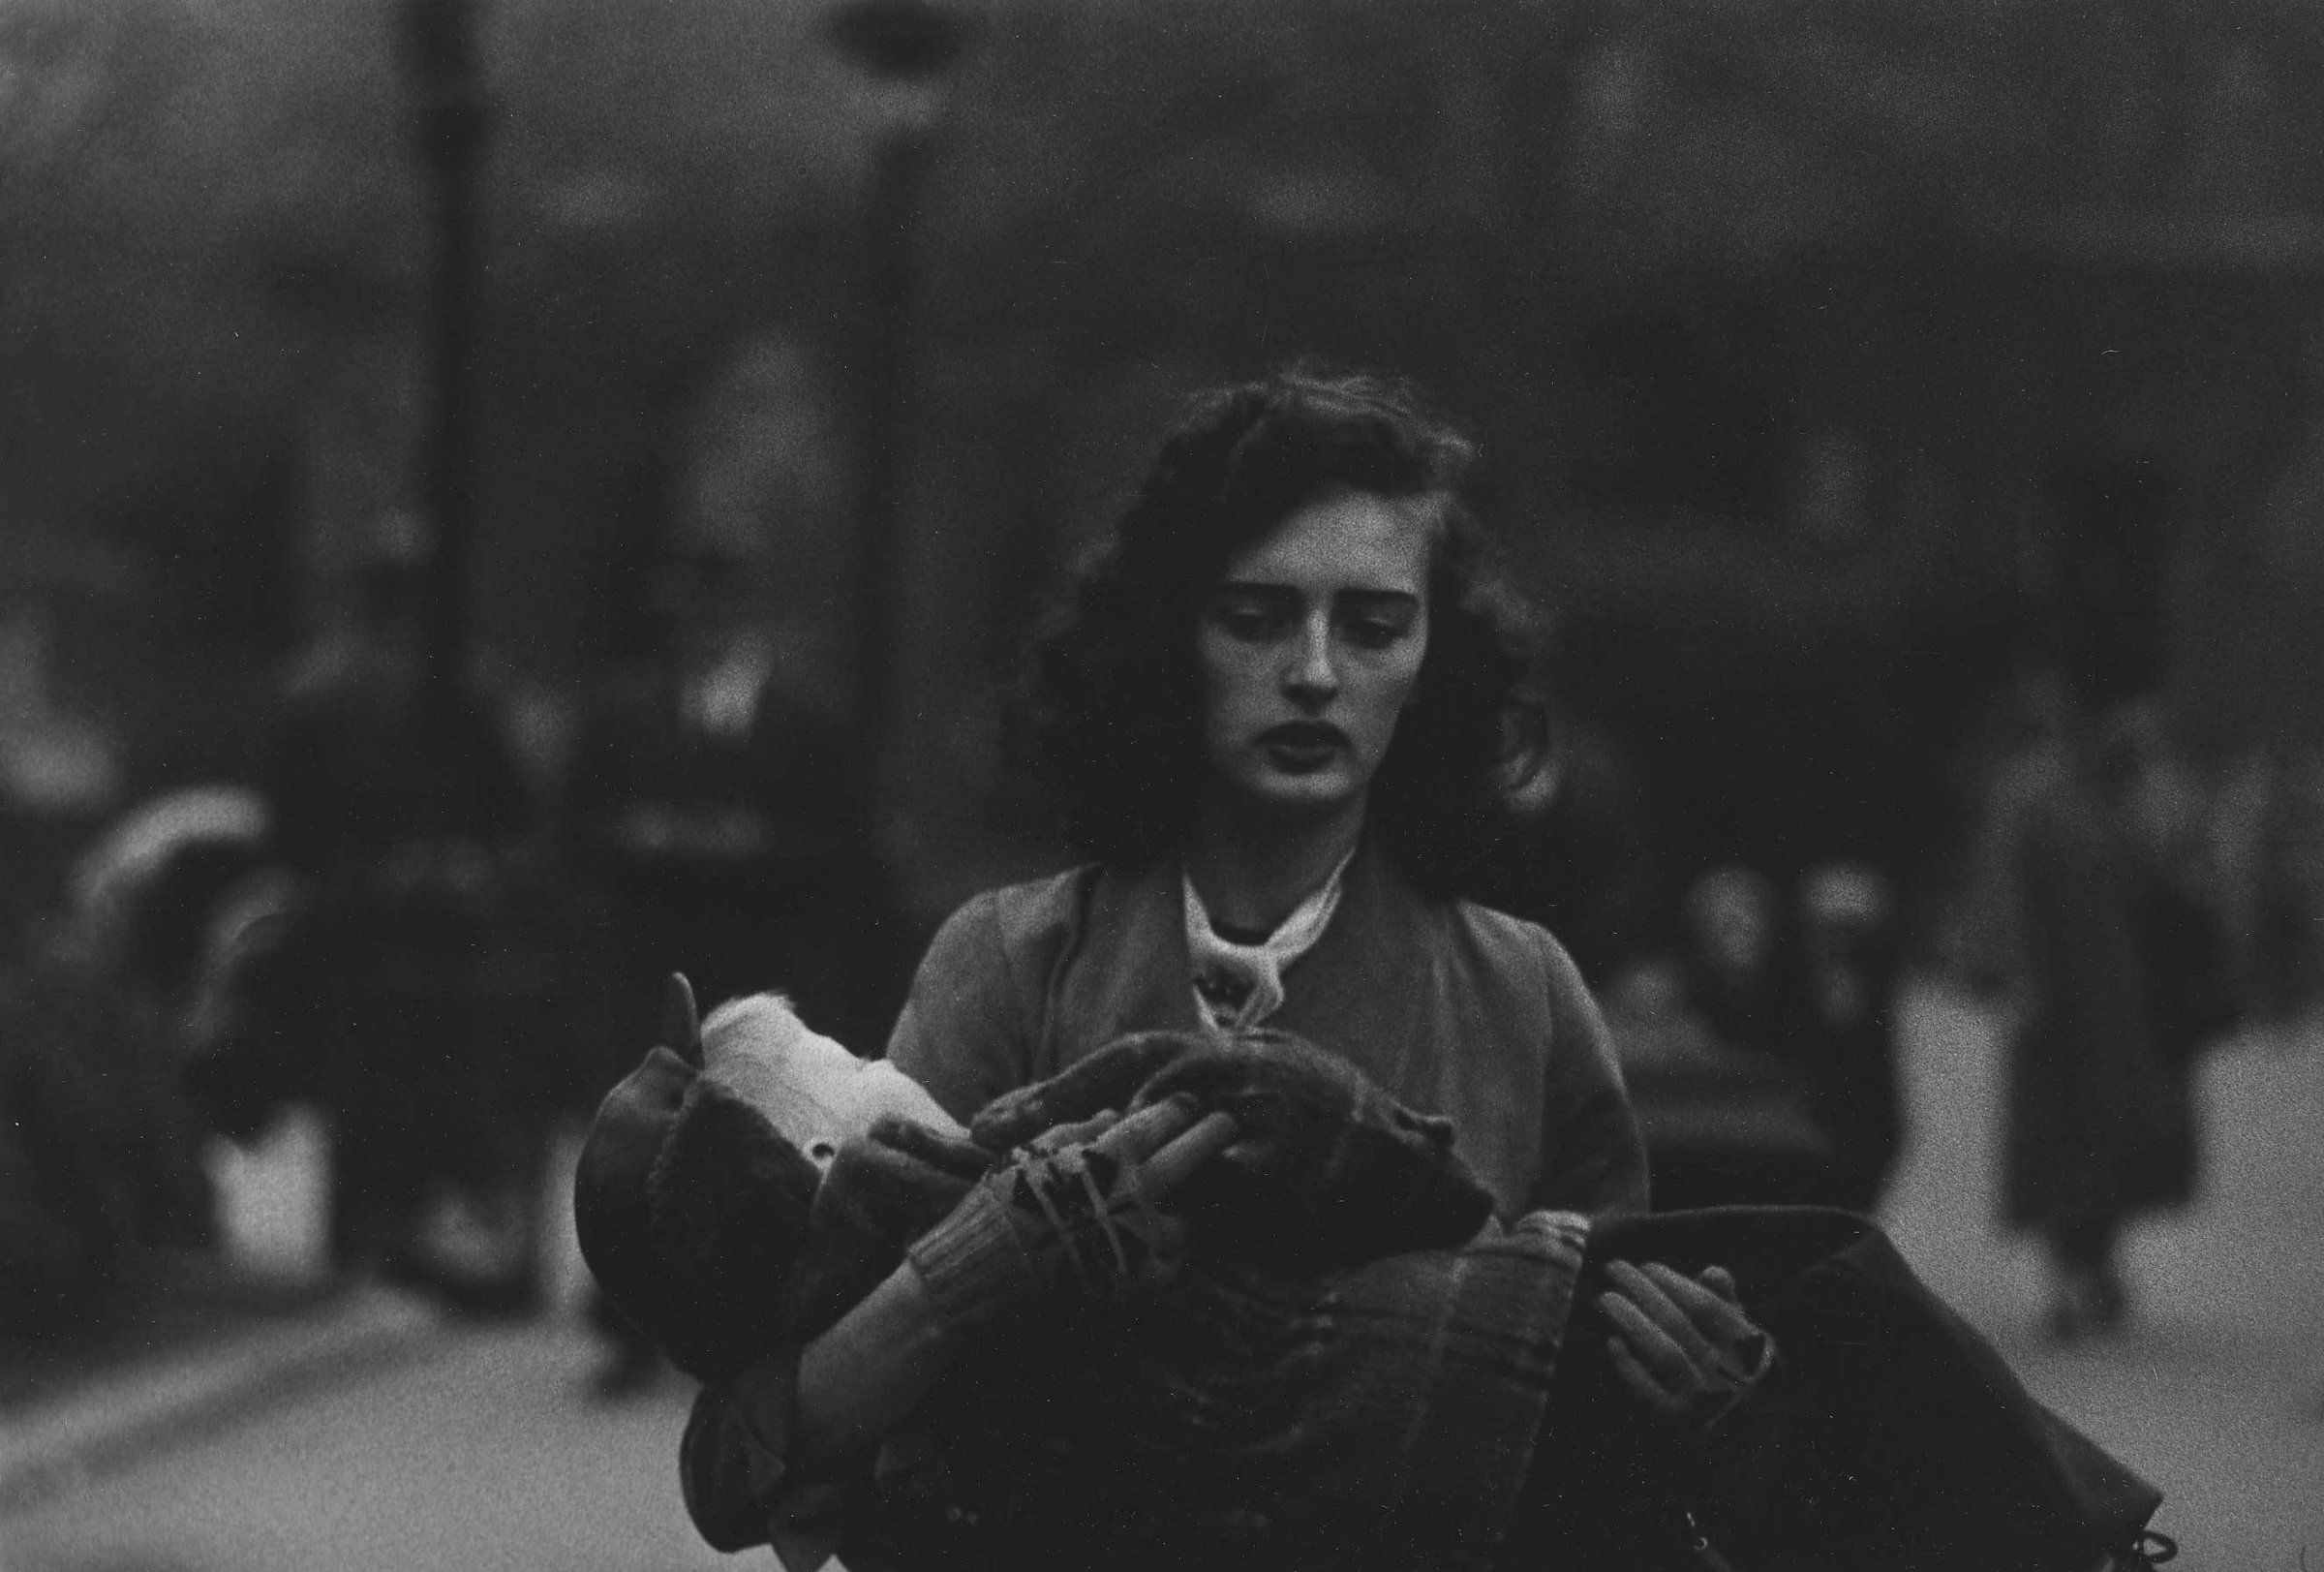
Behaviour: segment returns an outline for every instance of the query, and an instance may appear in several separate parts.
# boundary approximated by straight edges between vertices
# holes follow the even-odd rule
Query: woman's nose
[[[1288,692],[1304,702],[1319,703],[1327,701],[1338,692],[1340,685],[1328,623],[1310,622],[1303,627],[1287,671],[1285,685]]]

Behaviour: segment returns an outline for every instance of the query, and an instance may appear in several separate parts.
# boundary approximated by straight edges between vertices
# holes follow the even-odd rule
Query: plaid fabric
[[[1460,1248],[1410,1252],[1318,1277],[1197,1263],[1160,1294],[1115,1309],[1041,1317],[980,1353],[941,1389],[880,1492],[885,1517],[875,1545],[841,1550],[853,1564],[1080,1567],[1163,1565],[1483,1569],[1493,1564],[1534,1453],[1586,1239],[1584,1218],[1543,1212]]]
[[[1198,1170],[1171,1199],[1171,1209],[1189,1218],[1199,1253],[1208,1259],[1253,1263],[1281,1272],[1344,1268],[1401,1251],[1453,1246],[1472,1238],[1492,1213],[1492,1197],[1456,1151],[1451,1121],[1415,1112],[1382,1092],[1342,1057],[1289,1033],[1256,1028],[1222,1043],[1182,1031],[1135,1033],[1101,1049],[1045,1083],[994,1099],[971,1125],[978,1144],[1003,1151],[1061,1123],[1083,1120],[1105,1108],[1134,1110],[1181,1094],[1236,1118],[1243,1137]]]
[[[1536,1212],[1511,1230],[1486,1222],[1490,1198],[1453,1153],[1447,1122],[1412,1114],[1323,1050],[1272,1033],[1238,1047],[1144,1041],[1062,1086],[1027,1089],[1012,1117],[1041,1124],[1187,1091],[1237,1114],[1249,1142],[1202,1203],[1225,1250],[1204,1247],[1169,1286],[1112,1305],[1032,1308],[961,1364],[888,1448],[875,1498],[842,1527],[841,1557],[853,1567],[1129,1566],[1158,1556],[1165,1564],[1484,1566],[1500,1541],[1541,1423],[1587,1229],[1577,1215]],[[610,1293],[700,1372],[722,1373],[814,1334],[874,1284],[974,1181],[988,1150],[895,1123],[846,1145],[809,1201],[800,1184],[812,1167],[736,1099],[703,1091],[664,1051],[610,1099],[584,1157],[580,1212],[590,1262]],[[1015,1125],[979,1121],[988,1139]]]

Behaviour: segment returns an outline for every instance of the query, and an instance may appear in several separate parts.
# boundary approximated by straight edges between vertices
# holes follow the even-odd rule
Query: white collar
[[[1283,972],[1320,940],[1339,903],[1345,871],[1355,851],[1351,848],[1322,883],[1301,901],[1265,940],[1256,944],[1239,944],[1219,937],[1192,878],[1181,870],[1185,933],[1199,1015],[1213,1031],[1230,1035],[1260,1024],[1281,1007],[1285,998]]]

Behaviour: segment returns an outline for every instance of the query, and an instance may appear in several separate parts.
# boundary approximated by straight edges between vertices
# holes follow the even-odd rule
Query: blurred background
[[[704,1564],[672,1488],[679,1393],[589,1293],[570,1253],[560,1179],[589,1109],[651,1038],[658,977],[683,966],[707,996],[782,985],[821,1029],[873,1051],[933,925],[971,891],[1057,865],[1043,808],[999,766],[993,694],[1050,584],[1101,531],[1184,393],[1302,354],[1414,375],[1479,430],[1510,566],[1549,607],[1562,765],[1513,834],[1496,901],[1563,936],[1616,1019],[1667,1204],[1809,1198],[1872,1209],[2054,1402],[2164,1484],[2192,1566],[2286,1568],[2324,1544],[2324,1150],[2317,1007],[2324,946],[2324,21],[2282,0],[2017,4],[1537,0],[0,0],[0,1562],[45,1568]],[[2190,1024],[2167,1069],[2186,1137],[2110,1248],[2143,1297],[2131,1324],[2053,1295],[1998,1147],[2012,1098],[2008,847],[2073,710],[2104,715],[2113,805],[2178,925],[2150,959]]]

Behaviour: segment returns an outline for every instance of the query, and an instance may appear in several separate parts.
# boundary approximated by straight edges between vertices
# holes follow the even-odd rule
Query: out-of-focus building
[[[1947,832],[1943,762],[2036,611],[2064,598],[2104,601],[2126,681],[2163,675],[2208,750],[2324,734],[2324,151],[2307,109],[2324,89],[2324,25],[2290,3],[1899,5],[1390,0],[963,0],[979,24],[938,124],[919,205],[901,406],[894,718],[882,777],[883,831],[924,911],[1044,852],[984,747],[985,699],[1049,575],[1097,530],[1182,391],[1301,352],[1412,372],[1483,429],[1502,525],[1523,576],[1564,606],[1569,693],[1636,754],[1691,860],[1924,859]],[[413,503],[417,332],[428,243],[410,97],[387,0],[273,0],[247,8],[248,35],[183,0],[31,0],[0,34],[13,95],[0,109],[11,376],[0,389],[0,537],[97,539],[129,566],[103,589],[60,589],[59,662],[149,755],[177,728],[215,754],[245,679],[327,608],[363,532]],[[827,691],[846,688],[858,563],[845,495],[875,334],[869,184],[892,98],[834,48],[821,4],[494,0],[480,41],[497,116],[485,186],[475,629],[489,657],[544,690],[572,689],[614,642],[603,603],[637,538],[685,528],[753,537],[793,572],[780,608]]]
[[[2291,495],[2319,408],[2310,327],[2324,299],[2323,147],[2299,121],[2324,61],[2324,33],[2291,7],[1979,7],[1518,5],[1239,7],[1185,0],[1126,7],[1010,7],[963,98],[931,233],[922,548],[912,575],[922,722],[899,767],[907,798],[959,801],[945,725],[1022,621],[1027,564],[1055,563],[1102,517],[1182,388],[1303,350],[1417,373],[1483,427],[1500,521],[1529,580],[1567,609],[1562,671],[1572,697],[1645,756],[1681,871],[1738,855],[1781,871],[1838,854],[1919,870],[1957,825],[1946,760],[2028,636],[2073,609],[2127,687],[2167,683],[2209,751],[2324,726],[2324,636],[2311,616],[2324,537]]]

